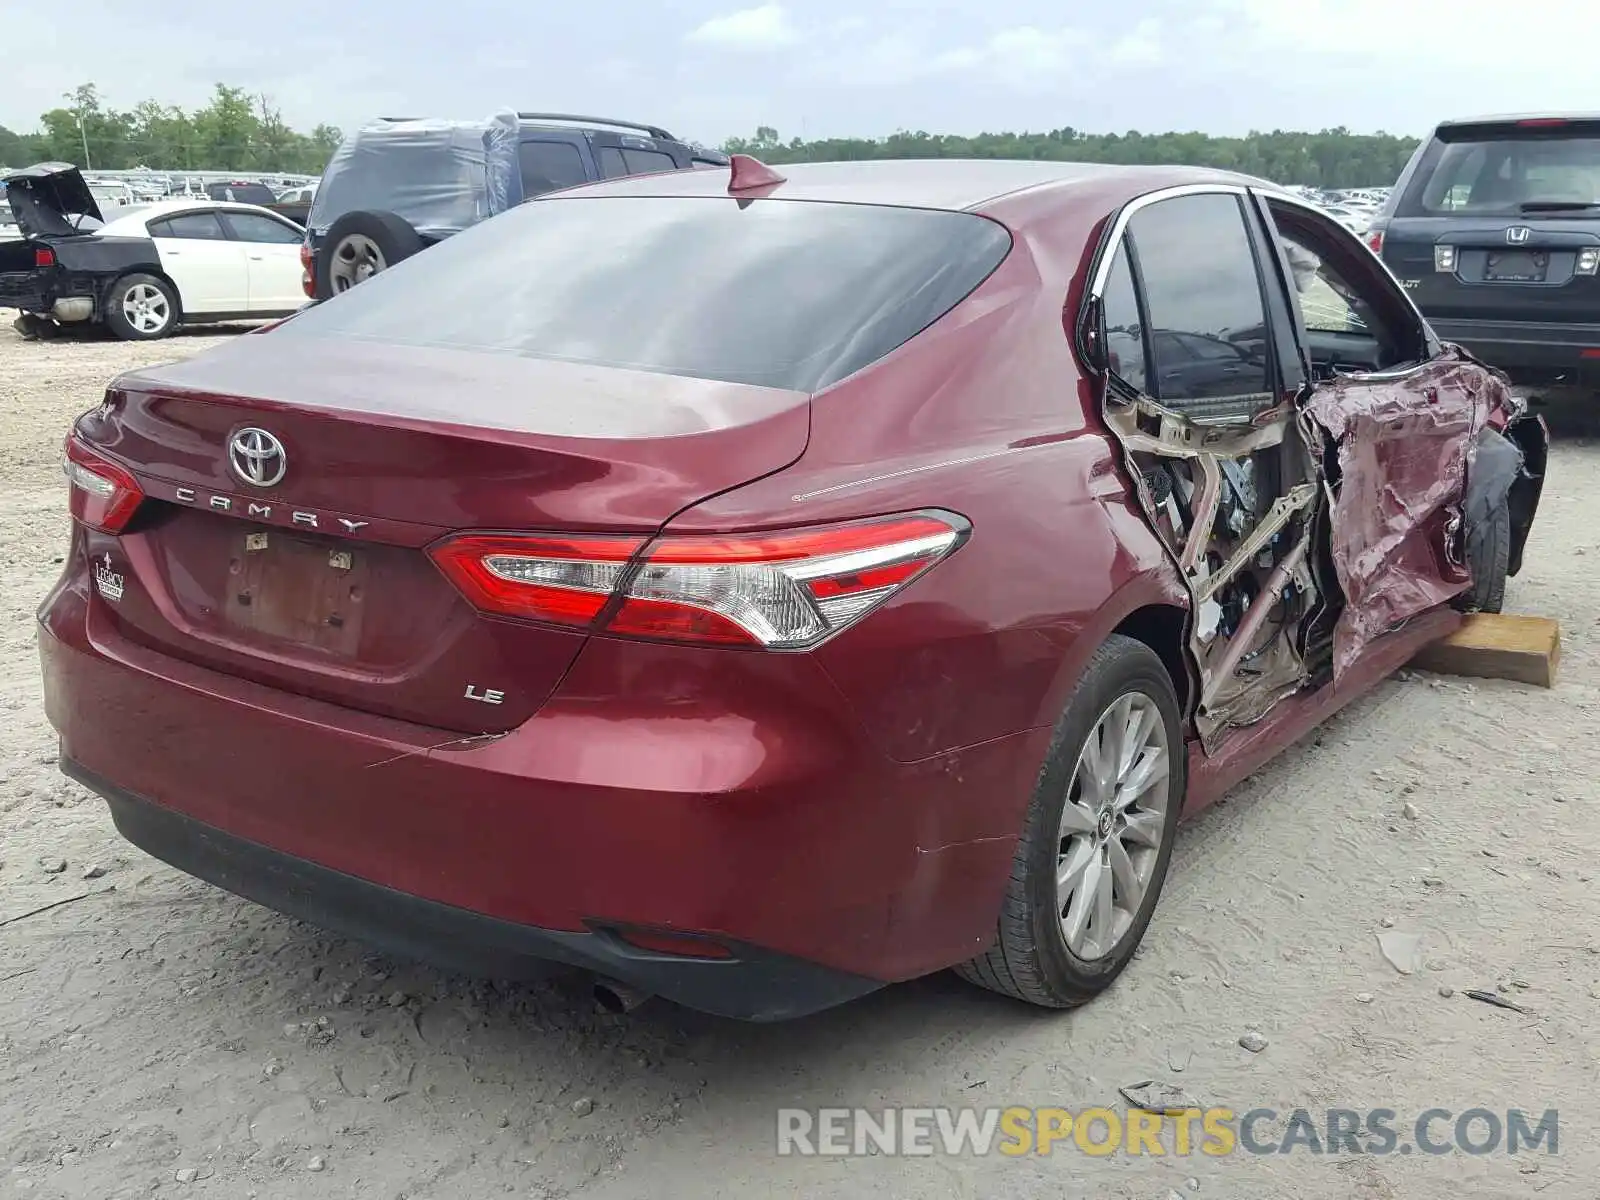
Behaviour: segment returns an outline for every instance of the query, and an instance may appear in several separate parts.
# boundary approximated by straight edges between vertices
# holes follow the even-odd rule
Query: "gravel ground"
[[[119,369],[207,349],[215,331],[151,345],[20,341],[0,316],[0,702],[7,714],[0,771],[0,1195],[262,1197],[794,1197],[1327,1197],[1592,1196],[1600,1164],[1592,1099],[1600,1050],[1600,829],[1596,567],[1600,567],[1600,447],[1578,436],[1560,442],[1525,573],[1510,586],[1508,608],[1560,618],[1566,655],[1557,690],[1409,675],[1385,683],[1187,828],[1142,955],[1111,993],[1075,1015],[1037,1014],[939,975],[790,1026],[742,1027],[654,1003],[626,1018],[598,1014],[575,979],[504,989],[385,959],[192,881],[120,842],[99,803],[60,776],[40,701],[32,612],[57,571],[66,531],[57,453],[66,427]],[[848,1104],[1120,1106],[1116,1088],[1152,1078],[1177,1083],[1206,1103],[1234,1108],[1393,1108],[1402,1132],[1423,1109],[1561,1110],[1559,1154],[1092,1157],[1069,1148],[1047,1157],[805,1159],[773,1153],[776,1108]],[[1422,935],[1422,970],[1402,976],[1379,954],[1378,935],[1390,929]],[[1492,1008],[1461,993],[1499,987],[1528,1012]],[[1254,1055],[1237,1044],[1251,1030],[1269,1043]]]

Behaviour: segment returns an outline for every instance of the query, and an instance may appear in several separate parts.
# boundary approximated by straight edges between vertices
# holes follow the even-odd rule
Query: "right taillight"
[[[117,534],[125,527],[145,496],[133,475],[125,468],[93,452],[75,436],[69,435],[66,441],[63,469],[70,483],[69,503],[72,519],[104,533]]]
[[[1384,242],[1384,231],[1380,229],[1373,229],[1366,235],[1366,244],[1375,255],[1381,255]]]
[[[307,298],[314,298],[315,292],[313,258],[313,253],[309,242],[302,242],[299,251],[299,256],[302,267],[302,289]]]
[[[640,538],[470,534],[449,539],[429,551],[437,564],[471,603],[484,612],[589,628],[609,634],[729,646],[781,649],[805,648],[853,622],[952,552],[970,532],[965,519],[944,512],[920,512],[810,528],[722,535],[665,535],[642,550]]]

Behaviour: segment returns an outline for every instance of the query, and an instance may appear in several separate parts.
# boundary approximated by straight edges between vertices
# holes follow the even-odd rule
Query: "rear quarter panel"
[[[1098,418],[1090,384],[1081,378],[1062,324],[1070,290],[1089,249],[1088,230],[1079,228],[1067,253],[1022,236],[1000,270],[950,314],[884,360],[814,398],[810,445],[795,467],[695,506],[672,521],[673,532],[798,524],[934,507],[956,511],[972,522],[972,536],[957,552],[857,624],[812,651],[883,751],[897,761],[915,761],[1056,723],[1087,656],[1132,611],[1150,603],[1186,604],[1177,576],[1135,504]]]
[[[52,244],[62,268],[71,273],[118,275],[131,271],[151,271],[160,274],[161,268],[154,244],[150,239],[139,237],[106,236],[55,240]]]

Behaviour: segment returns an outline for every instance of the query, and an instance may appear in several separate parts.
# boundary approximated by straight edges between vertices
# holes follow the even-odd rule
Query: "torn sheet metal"
[[[1464,497],[1478,439],[1493,412],[1509,401],[1509,389],[1502,379],[1485,373],[1467,357],[1451,351],[1416,371],[1383,382],[1371,376],[1356,381],[1336,380],[1318,387],[1306,407],[1309,414],[1335,441],[1340,478],[1331,519],[1331,549],[1336,575],[1347,601],[1334,634],[1334,673],[1336,682],[1372,641],[1407,620],[1448,601],[1470,586],[1470,574],[1460,554]]]

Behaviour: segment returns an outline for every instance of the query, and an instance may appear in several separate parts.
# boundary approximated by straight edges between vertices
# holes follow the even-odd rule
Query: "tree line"
[[[882,138],[782,139],[774,128],[761,125],[752,137],[732,137],[722,146],[726,151],[753,153],[772,163],[903,158],[1009,158],[1137,164],[1199,165],[1231,170],[1283,182],[1333,188],[1386,185],[1394,180],[1417,144],[1417,139],[1384,133],[1356,134],[1342,127],[1313,132],[1253,132],[1241,137],[1215,137],[1197,132],[1090,134],[1068,126],[1042,133],[983,133],[973,136],[901,132]],[[291,129],[269,97],[218,83],[208,104],[190,111],[148,99],[123,112],[105,104],[93,84],[83,84],[64,96],[65,104],[41,115],[37,131],[19,134],[0,126],[0,165],[18,167],[41,161],[64,161],[100,169],[221,170],[320,173],[343,136],[336,126],[320,123],[308,134]]]
[[[774,128],[761,126],[751,138],[731,138],[723,149],[754,154],[769,163],[914,158],[993,158],[1133,164],[1202,166],[1233,171],[1282,183],[1331,188],[1371,187],[1392,185],[1418,144],[1418,139],[1384,133],[1356,134],[1343,127],[1313,132],[1253,132],[1241,137],[1217,137],[1198,132],[1091,134],[1067,126],[1044,133],[982,133],[972,137],[903,131],[884,138],[782,139]]]
[[[120,170],[142,167],[165,171],[204,170],[282,172],[319,174],[343,136],[337,127],[321,123],[308,134],[291,129],[269,97],[218,83],[208,104],[190,111],[148,99],[123,112],[107,105],[91,82],[64,95],[65,104],[41,115],[37,131],[19,134],[0,125],[0,165],[19,167],[42,161],[63,161],[100,170]]]

